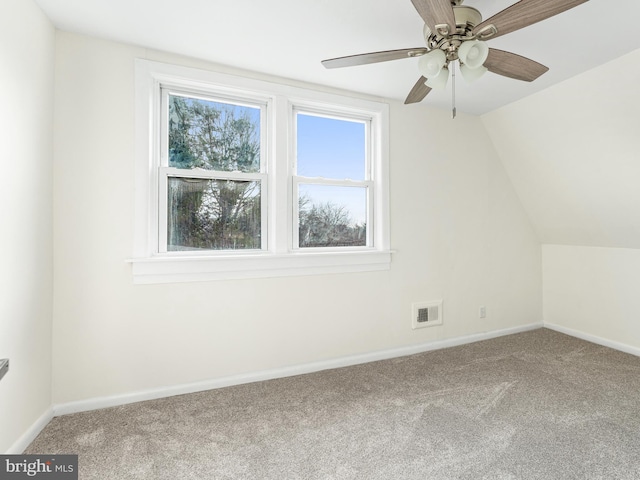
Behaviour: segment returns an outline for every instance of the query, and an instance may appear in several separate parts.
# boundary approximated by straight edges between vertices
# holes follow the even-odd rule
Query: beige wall
[[[54,404],[141,391],[302,364],[523,325],[541,321],[541,280],[539,244],[479,119],[462,115],[453,124],[448,113],[417,106],[391,105],[391,240],[395,252],[390,271],[369,273],[156,285],[133,285],[127,258],[132,255],[134,188],[134,61],[136,57],[213,69],[212,65],[67,33],[58,33],[56,65],[55,233]],[[410,319],[411,302],[444,298],[444,326],[412,331]],[[478,306],[487,306],[487,319],[477,319]],[[474,155],[459,155],[458,151],[471,151]]]
[[[51,402],[51,346],[52,290],[52,189],[54,28],[31,0],[3,0],[0,4],[0,90],[3,96],[0,110],[1,154],[3,173],[0,200],[2,210],[0,220],[0,358],[10,358],[10,370],[0,382],[0,452],[15,452],[20,440],[49,409]]]

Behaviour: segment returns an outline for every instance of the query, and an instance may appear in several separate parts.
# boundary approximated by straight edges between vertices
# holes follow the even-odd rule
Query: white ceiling
[[[409,0],[35,0],[59,29],[176,53],[253,71],[395,99],[403,100],[419,76],[415,58],[328,71],[319,62],[327,58],[384,50],[424,46],[422,35],[422,20]],[[591,0],[586,3],[545,21],[489,42],[490,46],[526,56],[550,67],[550,71],[531,84],[488,73],[476,83],[467,84],[458,76],[456,92],[458,111],[476,114],[485,113],[640,48],[640,39],[633,18],[640,18],[640,0]],[[485,19],[512,4],[513,0],[467,0],[465,4],[479,9]],[[434,91],[423,101],[433,106],[451,108],[451,87],[444,91]],[[611,84],[602,88],[616,88],[613,76]],[[615,71],[613,75],[624,75],[624,71]]]

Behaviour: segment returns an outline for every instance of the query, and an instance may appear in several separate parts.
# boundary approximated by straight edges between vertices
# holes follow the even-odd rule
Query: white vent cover
[[[442,312],[442,300],[414,303],[412,305],[412,328],[414,329],[440,325],[443,323]]]

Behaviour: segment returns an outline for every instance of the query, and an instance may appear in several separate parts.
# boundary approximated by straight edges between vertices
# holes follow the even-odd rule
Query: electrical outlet
[[[480,306],[479,311],[479,318],[486,318],[486,307],[484,306]]]

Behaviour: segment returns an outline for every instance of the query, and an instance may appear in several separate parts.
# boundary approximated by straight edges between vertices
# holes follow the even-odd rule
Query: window
[[[261,154],[262,120],[263,105],[244,105],[225,100],[210,98],[162,87],[160,189],[159,253],[178,251],[262,250],[266,223],[262,217],[266,176]]]
[[[333,118],[303,111],[295,111],[296,139],[295,173],[292,179],[297,201],[297,228],[293,228],[297,236],[296,247],[301,248],[361,247],[371,246],[373,242],[368,235],[372,223],[369,213],[370,197],[374,186],[371,180],[368,142],[369,136],[369,119]]]
[[[136,66],[136,215],[133,272],[136,284],[217,279],[369,271],[389,268],[387,151],[388,105],[240,77],[138,60]]]

